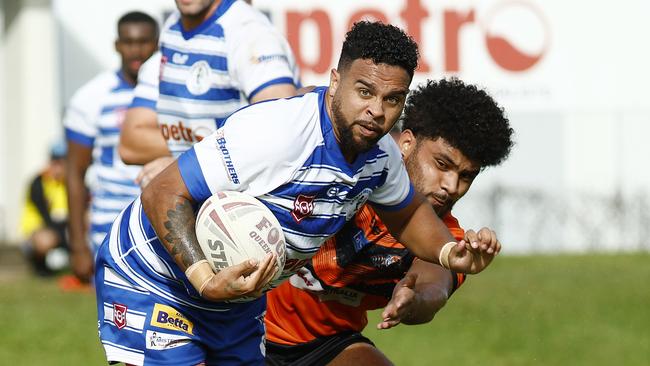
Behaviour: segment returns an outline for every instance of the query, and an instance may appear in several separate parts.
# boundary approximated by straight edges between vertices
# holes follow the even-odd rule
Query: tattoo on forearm
[[[181,262],[187,268],[198,260],[203,259],[203,255],[197,241],[194,229],[194,214],[191,205],[188,201],[184,200],[183,202],[178,202],[175,208],[167,211],[167,216],[168,220],[163,223],[168,232],[163,239],[164,244],[174,259]]]

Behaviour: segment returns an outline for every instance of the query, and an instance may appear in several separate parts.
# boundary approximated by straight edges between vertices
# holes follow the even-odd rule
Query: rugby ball
[[[261,261],[269,252],[274,252],[277,257],[276,264],[278,268],[277,273],[269,284],[277,280],[281,275],[285,262],[285,239],[279,222],[270,210],[261,202],[252,196],[234,191],[222,191],[214,194],[204,202],[198,212],[195,227],[197,239],[206,258],[215,272],[253,258]],[[253,297],[245,297],[233,300],[237,302],[252,301]]]

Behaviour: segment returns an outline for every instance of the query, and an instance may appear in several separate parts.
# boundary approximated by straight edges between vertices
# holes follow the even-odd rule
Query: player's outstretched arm
[[[261,296],[263,287],[268,283],[275,273],[275,256],[271,255],[259,263],[252,261],[248,261],[222,270],[216,274],[212,270],[205,257],[198,243],[195,232],[195,225],[196,217],[192,207],[194,202],[181,176],[177,162],[174,162],[154,178],[152,182],[144,189],[141,197],[143,207],[159,239],[177,264],[186,274],[191,283],[203,297],[209,300],[218,301],[228,300],[243,296]]]
[[[418,257],[429,262],[440,264],[444,267],[462,273],[478,273],[488,266],[496,252],[496,243],[486,247],[478,245],[474,247],[464,240],[456,242],[442,221],[435,213],[431,205],[426,202],[421,194],[416,193],[410,204],[398,211],[391,212],[377,209],[377,212],[392,234],[412,252]]]
[[[382,312],[382,321],[377,325],[377,329],[389,329],[401,323],[408,324],[420,324],[430,322],[435,315],[446,303],[453,286],[452,273],[439,265],[420,260],[416,258],[405,277],[396,284],[391,299]]]
[[[120,141],[118,149],[121,158],[125,163],[130,164],[143,165],[157,158],[171,155],[159,128],[157,118],[157,114],[154,110],[144,107],[135,107],[128,109],[120,134]]]
[[[88,192],[84,181],[86,172],[92,160],[92,147],[82,145],[71,141],[67,141],[68,151],[66,162],[66,185],[68,196],[69,217],[68,221],[70,240],[71,268],[74,274],[83,282],[89,282],[93,274],[94,266],[93,257],[87,242],[87,236],[86,213],[88,206]]]

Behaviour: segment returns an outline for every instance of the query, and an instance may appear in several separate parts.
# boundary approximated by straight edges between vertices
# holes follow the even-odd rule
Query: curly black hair
[[[510,152],[513,145],[512,137],[514,130],[510,127],[508,118],[504,115],[504,111],[485,91],[478,88],[474,85],[468,85],[456,77],[437,81],[428,80],[425,84],[420,86],[409,95],[402,118],[402,130],[410,129],[418,140],[422,137],[432,139],[443,138],[452,146],[458,149],[470,160],[479,164],[481,168],[498,165],[506,159]]]
[[[376,64],[382,63],[394,66],[403,67],[412,78],[418,62],[418,47],[411,37],[407,35],[404,31],[392,25],[379,22],[360,21],[355,23],[351,29],[346,35],[337,67],[339,71],[345,70],[355,59],[370,59]]]

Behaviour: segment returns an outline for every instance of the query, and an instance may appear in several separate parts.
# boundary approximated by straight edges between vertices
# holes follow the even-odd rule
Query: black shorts
[[[357,332],[345,332],[331,336],[319,338],[309,342],[293,346],[279,344],[267,341],[266,344],[266,365],[271,366],[282,366],[286,365],[305,366],[316,366],[325,365],[331,361],[349,345],[357,343],[366,343],[374,346],[374,343],[364,336]]]

